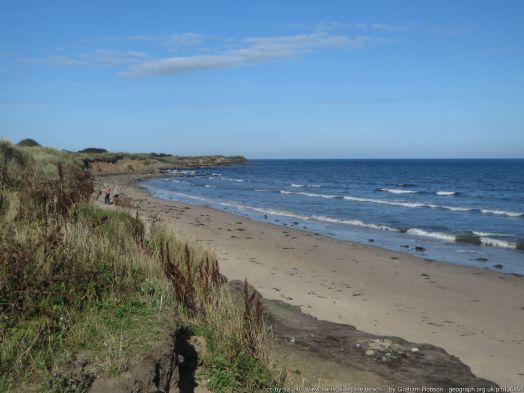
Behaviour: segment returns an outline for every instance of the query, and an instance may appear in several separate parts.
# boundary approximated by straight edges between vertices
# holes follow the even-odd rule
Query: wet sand
[[[283,300],[320,319],[354,325],[361,330],[380,335],[398,336],[414,342],[434,344],[441,347],[467,364],[477,376],[492,380],[503,386],[524,386],[524,277],[423,260],[406,254],[384,250],[377,247],[333,239],[288,227],[259,222],[212,209],[154,198],[134,184],[135,179],[129,175],[99,178],[101,183],[120,184],[121,192],[140,202],[139,214],[146,221],[156,215],[182,237],[209,247],[217,254],[222,272],[230,279],[247,279],[266,298]]]

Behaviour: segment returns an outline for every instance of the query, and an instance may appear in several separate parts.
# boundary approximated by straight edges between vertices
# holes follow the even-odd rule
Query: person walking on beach
[[[109,186],[106,189],[105,198],[104,203],[108,205],[109,203],[110,205],[110,196],[111,190]]]

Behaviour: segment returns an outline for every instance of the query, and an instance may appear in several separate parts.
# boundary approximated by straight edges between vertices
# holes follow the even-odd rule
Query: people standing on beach
[[[104,202],[105,204],[109,204],[111,203],[110,200],[110,196],[111,190],[109,186],[106,189]]]

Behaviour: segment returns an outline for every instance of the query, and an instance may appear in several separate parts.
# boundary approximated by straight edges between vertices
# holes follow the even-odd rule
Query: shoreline
[[[150,176],[104,176],[101,181],[118,184],[123,193],[135,200],[141,200],[140,215],[146,221],[156,214],[180,236],[199,243],[214,250],[219,260],[221,271],[231,280],[246,278],[265,298],[283,300],[287,303],[300,306],[304,312],[324,320],[354,325],[359,329],[375,334],[401,337],[412,341],[438,345],[467,364],[477,376],[490,379],[504,386],[520,386],[524,385],[524,291],[524,278],[501,273],[445,263],[422,260],[411,255],[344,240],[338,240],[300,230],[257,221],[206,207],[164,200],[152,196],[136,184],[142,179]]]
[[[388,250],[407,253],[418,258],[452,263],[511,274],[524,275],[524,243],[520,235],[520,218],[513,217],[506,220],[495,214],[521,214],[498,209],[488,203],[485,208],[475,207],[474,201],[465,202],[417,197],[416,201],[401,198],[389,199],[363,192],[338,192],[331,189],[321,190],[297,189],[301,187],[322,187],[320,178],[312,185],[296,184],[283,181],[277,185],[259,184],[253,174],[262,169],[251,170],[239,168],[239,173],[232,179],[210,171],[174,174],[182,177],[170,181],[168,176],[141,181],[140,185],[157,198],[195,205],[201,205],[260,221],[319,233],[340,240],[347,240],[362,244],[372,244]],[[450,215],[441,216],[440,207],[444,210],[459,210],[458,215]],[[406,192],[425,194],[432,193],[422,190]],[[402,210],[395,207],[392,211],[388,205],[403,206]],[[481,212],[492,216],[482,217]],[[499,227],[503,222],[508,227]],[[245,181],[249,183],[231,183]],[[238,195],[234,190],[238,187]]]

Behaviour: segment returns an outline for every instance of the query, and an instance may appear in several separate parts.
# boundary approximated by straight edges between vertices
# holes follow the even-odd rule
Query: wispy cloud
[[[344,31],[350,29],[354,32],[355,26],[338,22],[322,22],[308,28],[308,31],[296,34],[241,38],[225,37],[191,32],[168,34],[144,34],[108,37],[104,37],[104,46],[95,41],[84,39],[78,44],[63,48],[40,48],[39,55],[16,55],[0,49],[0,57],[7,56],[20,63],[70,67],[110,67],[119,70],[118,75],[129,77],[145,77],[169,75],[208,70],[238,67],[300,58],[325,50],[358,49],[381,43],[391,42],[386,33],[401,28],[381,24],[359,25],[359,29],[376,31],[357,34],[350,34]]]
[[[224,68],[263,63],[294,58],[326,48],[345,47],[359,48],[373,41],[367,37],[353,37],[346,35],[333,35],[323,32],[315,32],[317,33],[282,36],[246,38],[242,40],[240,46],[217,54],[169,57],[136,65],[122,73],[124,76],[141,77],[164,75],[174,75],[186,72]]]
[[[406,31],[410,28],[406,25],[393,25],[381,23],[374,23],[370,24],[360,23],[356,23],[351,25],[352,27],[363,30],[373,30],[380,31],[395,32]]]

